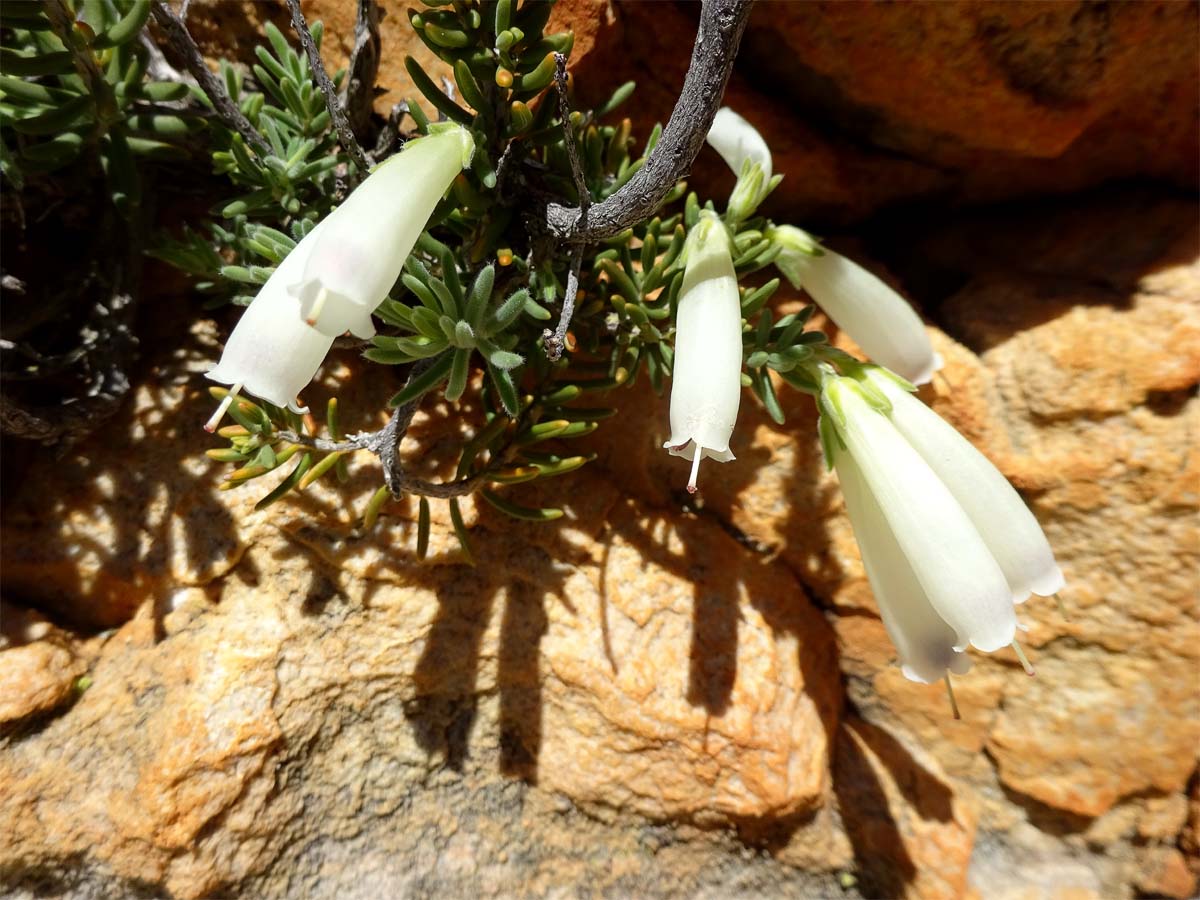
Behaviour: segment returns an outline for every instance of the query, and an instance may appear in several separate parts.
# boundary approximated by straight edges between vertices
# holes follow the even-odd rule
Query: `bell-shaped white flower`
[[[376,332],[370,315],[388,294],[435,207],[460,171],[469,164],[475,149],[470,131],[455,124],[440,123],[431,127],[429,135],[409,141],[402,151],[380,165],[347,199],[304,238],[281,263],[239,321],[209,379],[234,386],[205,428],[212,431],[241,389],[276,404],[297,409],[295,396],[313,377],[337,336],[347,331],[366,339]]]
[[[939,666],[953,670],[958,663],[955,654],[970,645],[988,653],[1014,643],[1016,623],[1012,592],[1002,570],[965,510],[942,480],[889,419],[886,400],[875,387],[847,377],[827,376],[822,386],[823,427],[836,433],[825,440],[839,473],[847,472],[855,505],[848,507],[860,546],[872,560],[868,573],[881,607],[888,606],[889,629],[902,636],[897,641],[908,676],[925,681]],[[948,626],[940,639],[931,625],[929,609]],[[853,467],[842,461],[847,453]]]
[[[305,269],[290,289],[300,299],[306,321],[324,333],[335,337],[347,331],[366,339],[376,333],[370,315],[393,287],[408,256],[435,208],[461,170],[470,164],[475,145],[469,130],[451,122],[433,125],[428,135],[409,141],[401,151],[381,164],[323,222],[322,236],[307,257]]]
[[[963,674],[970,669],[970,659],[964,651],[956,648],[958,636],[935,610],[856,463],[848,452],[840,451],[834,453],[835,466],[866,572],[876,598],[884,626],[899,656],[903,674],[912,681],[931,683],[943,678],[949,672]]]
[[[906,300],[863,267],[819,244],[807,231],[791,226],[774,226],[767,229],[766,237],[782,247],[774,264],[794,287],[805,289],[840,329],[852,338],[870,359],[916,384],[925,384],[942,366],[942,357],[936,354],[918,314]]]
[[[691,229],[685,249],[686,261],[676,315],[670,413],[671,437],[664,445],[672,454],[693,461],[687,490],[695,492],[700,461],[705,457],[724,462],[735,458],[728,445],[737,416],[741,398],[742,328],[740,301],[729,236],[720,220],[710,212],[703,212],[700,222]]]
[[[706,139],[739,178],[728,204],[728,216],[735,221],[743,220],[751,215],[777,182],[772,177],[773,160],[770,150],[763,137],[748,121],[728,107],[722,107],[717,112]]]
[[[965,511],[1003,572],[1016,602],[1023,602],[1032,593],[1049,597],[1063,588],[1064,578],[1041,527],[1010,483],[984,455],[936,413],[914,396],[888,372],[871,366],[865,375],[890,401],[892,408],[889,418],[901,434],[932,469]]]
[[[927,383],[944,362],[934,351],[923,323],[909,303],[875,275],[839,254],[821,246],[811,235],[793,226],[784,225],[768,228],[764,236],[782,247],[774,263],[795,287],[805,289],[830,318],[858,344],[870,359],[892,370],[914,384]]]
[[[334,339],[305,323],[298,300],[288,289],[301,275],[325,225],[321,223],[302,239],[279,265],[240,318],[225,346],[219,362],[207,375],[211,380],[234,386],[206,427],[211,432],[239,391],[243,390],[278,406],[303,411],[296,404],[296,396],[311,380],[330,349]]]

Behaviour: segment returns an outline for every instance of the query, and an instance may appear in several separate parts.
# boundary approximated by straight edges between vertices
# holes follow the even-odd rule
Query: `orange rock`
[[[1111,9],[1074,1],[1043,8],[1018,4],[897,6],[813,3],[763,6],[752,16],[726,99],[763,132],[776,155],[775,170],[788,176],[766,207],[779,216],[838,222],[855,221],[898,201],[937,194],[972,200],[1006,198],[1017,193],[1074,191],[1120,177],[1153,176],[1189,187],[1196,185],[1198,87],[1194,77],[1196,10],[1191,4],[1145,2]],[[624,110],[643,139],[655,121],[667,121],[686,72],[696,19],[686,6],[590,0],[563,0],[553,13],[549,28],[576,32],[572,62],[579,104],[595,106],[627,79],[639,83],[635,98]],[[224,54],[251,65],[261,25],[269,18],[287,33],[289,27],[282,3],[214,2],[193,2],[188,23],[211,58]],[[386,115],[394,103],[417,96],[403,62],[411,54],[436,79],[450,72],[408,29],[404,4],[385,3],[377,114]],[[322,51],[330,70],[344,65],[353,46],[354,2],[304,0],[306,17],[327,25]],[[703,150],[692,175],[721,199],[734,181],[714,154]],[[663,34],[670,36],[672,53],[663,53]]]
[[[84,663],[67,647],[50,641],[40,640],[31,643],[0,650],[0,723],[8,723],[41,713],[52,711],[69,700],[73,694],[76,680],[85,670]]]
[[[1195,896],[1197,885],[1197,875],[1190,870],[1182,853],[1173,847],[1160,847],[1151,849],[1142,868],[1142,873],[1137,887],[1146,894],[1184,900]]]
[[[830,735],[837,727],[840,693],[833,637],[785,567],[762,563],[707,517],[667,514],[623,497],[599,475],[582,470],[568,496],[552,483],[522,491],[522,502],[564,502],[569,514],[557,528],[523,524],[465,503],[477,569],[464,568],[442,504],[437,504],[428,563],[413,558],[414,503],[387,505],[374,533],[362,534],[358,518],[379,477],[371,457],[354,459],[346,486],[319,485],[262,512],[252,508],[265,486],[215,492],[199,425],[211,403],[197,378],[172,378],[138,390],[120,436],[110,433],[54,466],[63,494],[62,519],[42,525],[44,545],[15,577],[40,565],[44,598],[76,597],[116,618],[120,602],[138,605],[138,614],[109,638],[92,670],[93,685],[67,714],[0,755],[0,817],[21,823],[0,839],[0,864],[33,866],[41,847],[84,854],[118,878],[152,882],[176,897],[207,896],[271,871],[298,830],[340,841],[366,826],[361,804],[385,804],[440,773],[484,765],[492,783],[515,775],[600,814],[718,825],[814,813],[829,796]],[[351,410],[381,409],[391,388],[349,377],[340,393],[349,429]],[[32,529],[32,495],[5,517],[4,552],[34,553],[36,532],[15,543],[19,531]],[[459,428],[432,407],[411,433],[431,454]],[[67,577],[85,537],[103,582]],[[182,370],[197,368],[213,346],[203,327],[200,345],[175,357]],[[146,558],[156,561],[152,578],[138,570]]]
[[[1077,1],[1044,7],[1016,4],[893,6],[845,4],[774,5],[757,11],[748,28],[739,65],[771,99],[777,109],[767,127],[768,140],[789,130],[783,118],[798,118],[817,129],[822,143],[845,146],[847,159],[870,152],[902,183],[888,185],[869,180],[861,189],[885,201],[900,191],[917,194],[936,186],[975,198],[1009,196],[1018,191],[1074,189],[1116,173],[1149,172],[1192,186],[1196,178],[1196,119],[1174,113],[1197,105],[1195,33],[1196,10],[1176,4],[1143,4],[1112,11]],[[813,188],[800,185],[795,204],[810,204]],[[909,162],[910,173],[887,156]]]
[[[867,879],[864,888],[867,896],[938,898],[959,898],[964,894],[977,817],[969,799],[960,794],[930,757],[883,729],[859,719],[848,719],[840,730],[834,778],[838,804],[860,867]]]

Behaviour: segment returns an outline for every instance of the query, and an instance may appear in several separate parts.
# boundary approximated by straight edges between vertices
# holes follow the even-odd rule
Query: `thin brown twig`
[[[424,395],[396,408],[386,425],[377,431],[360,433],[339,441],[305,435],[289,430],[277,431],[279,439],[327,453],[366,450],[379,458],[382,465],[385,483],[393,495],[397,497],[406,492],[443,499],[467,495],[474,492],[486,479],[486,472],[444,483],[433,482],[410,475],[404,470],[399,453],[399,448]],[[420,360],[411,367],[406,381],[406,386],[430,367],[434,360]]]
[[[563,132],[565,145],[579,202],[578,228],[587,230],[591,197],[585,176],[572,123],[568,92],[567,59],[563,53],[556,53],[556,64],[555,77],[560,119]],[[583,246],[578,244],[573,251],[559,320],[553,333],[547,328],[542,334],[547,357],[552,361],[560,359],[566,343],[566,336],[573,317],[578,290]]]
[[[703,143],[722,98],[754,0],[704,0],[691,61],[679,98],[658,143],[640,170],[623,186],[603,201],[592,205],[586,227],[581,224],[581,208],[555,204],[547,205],[546,224],[551,234],[570,243],[587,243],[615,235],[632,225],[650,218],[679,179],[688,172]]]
[[[230,97],[221,81],[209,69],[200,50],[181,19],[171,10],[163,0],[156,0],[152,7],[152,13],[156,22],[162,29],[170,45],[184,61],[187,69],[212,103],[217,115],[225,125],[242,136],[243,140],[262,156],[270,156],[270,147]]]
[[[313,77],[322,93],[340,142],[355,164],[362,177],[370,170],[370,163],[351,128],[334,86],[326,71],[318,49],[300,7],[299,0],[287,0],[293,28],[306,54]]]
[[[587,185],[575,135],[571,120],[571,113],[568,92],[567,57],[562,53],[555,53],[556,64],[555,78],[560,120],[564,136],[564,143],[577,193],[579,205],[579,222],[581,228],[586,228],[588,211],[591,205],[591,196]]]

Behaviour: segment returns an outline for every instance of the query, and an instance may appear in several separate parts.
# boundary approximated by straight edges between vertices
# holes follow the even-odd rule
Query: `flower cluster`
[[[1015,490],[989,460],[947,423],[910,393],[912,386],[883,368],[866,366],[850,377],[825,372],[820,399],[822,437],[828,460],[836,469],[866,570],[886,629],[897,649],[905,676],[926,684],[970,667],[964,651],[968,645],[988,653],[1013,644],[1017,626],[1014,607],[1033,593],[1047,597],[1062,589],[1065,581],[1042,530]]]
[[[430,134],[409,141],[400,152],[377,167],[339,207],[317,224],[281,262],[239,321],[209,379],[234,386],[205,428],[213,430],[240,390],[298,412],[297,395],[311,381],[337,336],[346,332],[365,339],[376,334],[371,314],[386,299],[431,214],[459,172],[471,162],[475,144],[469,130],[452,123],[430,126]]]
[[[305,234],[269,277],[238,324],[209,378],[233,386],[207,427],[212,430],[240,390],[301,413],[298,399],[340,334],[375,340],[367,358],[379,362],[434,360],[401,397],[415,396],[448,377],[447,400],[458,400],[466,386],[472,351],[478,350],[500,396],[479,441],[511,432],[511,452],[488,450],[498,467],[490,478],[501,483],[569,471],[586,461],[582,456],[564,459],[530,449],[538,441],[587,433],[595,424],[571,418],[605,412],[563,406],[584,391],[621,383],[629,376],[620,363],[645,349],[629,346],[634,335],[645,336],[647,372],[671,374],[669,453],[691,461],[688,490],[695,493],[701,460],[728,461],[743,386],[749,383],[781,422],[768,367],[784,381],[815,395],[821,412],[819,430],[827,461],[838,474],[867,573],[906,677],[926,683],[968,670],[967,646],[988,652],[1015,645],[1015,604],[1062,589],[1063,576],[1037,522],[1008,482],[982,454],[910,392],[942,366],[918,315],[896,290],[798,228],[765,221],[756,211],[779,182],[768,146],[747,120],[724,108],[717,114],[708,140],[739,176],[723,215],[689,197],[686,211],[641,232],[641,269],[627,250],[605,249],[597,259],[613,309],[583,307],[582,316],[603,316],[609,335],[630,323],[625,345],[618,341],[611,378],[566,385],[540,357],[527,381],[542,380],[528,398],[509,370],[524,364],[516,335],[500,333],[523,314],[540,321],[550,315],[532,293],[549,303],[558,295],[554,271],[539,263],[511,273],[528,281],[488,316],[497,270],[513,265],[512,250],[500,249],[466,290],[450,248],[422,232],[476,151],[471,131],[455,122],[434,124],[375,170],[343,203]],[[764,304],[772,287],[740,292],[739,274],[770,264],[813,298],[877,365],[863,363],[831,347],[819,332],[804,332],[808,312],[774,319]],[[403,282],[422,306],[385,302],[417,244],[440,253],[441,278],[411,260]],[[483,497],[512,516],[545,520],[549,511],[525,510],[484,489]],[[377,335],[372,315],[380,318],[412,336]],[[467,473],[484,444],[465,451],[459,473]],[[654,323],[674,313],[674,329],[664,334]],[[337,461],[333,455],[314,468],[318,475]],[[671,235],[669,247],[658,253],[658,235]],[[523,465],[503,468],[519,451]],[[460,516],[454,522],[466,548]]]
[[[820,432],[828,463],[837,471],[868,577],[906,677],[926,684],[969,669],[968,645],[987,653],[1012,645],[1031,673],[1017,642],[1015,607],[1034,593],[1048,597],[1063,588],[1064,579],[1040,526],[1010,484],[988,459],[910,392],[942,366],[918,315],[906,301],[873,274],[821,245],[798,227],[768,223],[761,233],[774,247],[773,263],[795,286],[804,288],[877,365],[866,365],[835,351],[818,360],[805,347],[784,349],[793,356],[777,358],[778,372],[797,365],[807,376],[786,379],[816,394],[821,412]],[[693,461],[688,490],[694,492],[700,459],[733,460],[729,442],[739,405],[743,328],[729,233],[747,220],[778,182],[765,141],[749,123],[730,110],[719,111],[708,139],[739,177],[723,219],[705,210],[687,238],[685,277],[677,310],[669,451]]]

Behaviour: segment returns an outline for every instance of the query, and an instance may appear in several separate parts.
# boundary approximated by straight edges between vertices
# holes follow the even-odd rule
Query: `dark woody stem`
[[[546,210],[546,224],[550,233],[562,240],[575,244],[587,243],[609,237],[653,216],[670,190],[689,170],[704,142],[722,98],[754,0],[704,0],[691,61],[680,96],[658,143],[642,168],[621,188],[602,202],[591,205],[585,217],[583,208],[551,203]]]
[[[314,78],[325,99],[326,105],[342,146],[351,157],[362,178],[370,170],[370,163],[355,136],[337,94],[336,89],[325,69],[319,52],[300,7],[299,0],[287,0],[293,28],[306,54]]]
[[[226,126],[240,134],[245,142],[261,156],[270,155],[270,147],[229,96],[223,84],[208,67],[200,50],[181,19],[161,0],[157,0],[152,7],[152,13],[156,22],[163,31],[170,45],[184,60],[188,71],[213,104],[216,114]]]

